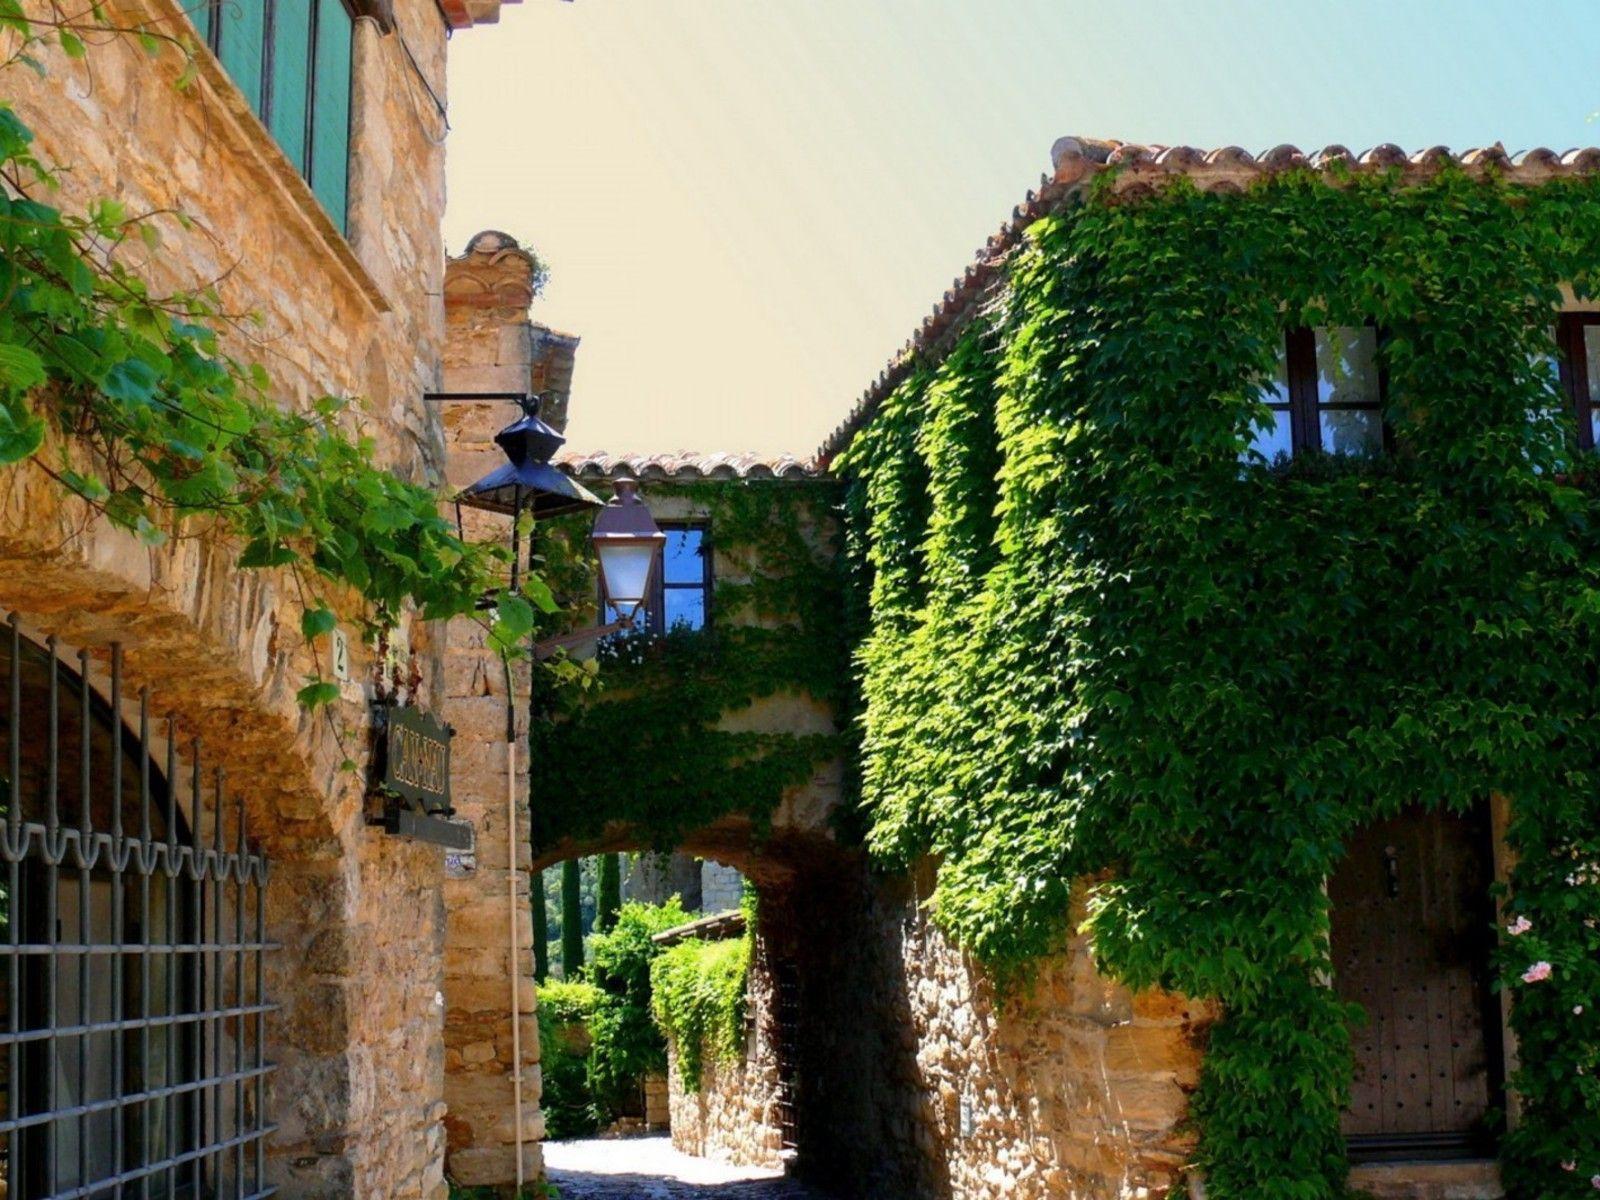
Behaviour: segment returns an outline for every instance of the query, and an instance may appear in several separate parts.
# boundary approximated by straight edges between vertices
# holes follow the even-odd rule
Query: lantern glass
[[[654,538],[596,538],[595,543],[607,601],[621,616],[631,619],[647,600],[653,567],[659,546]]]

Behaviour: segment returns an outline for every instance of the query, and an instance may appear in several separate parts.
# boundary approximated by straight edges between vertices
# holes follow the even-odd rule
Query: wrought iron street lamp
[[[648,600],[666,539],[641,499],[637,481],[626,478],[616,481],[612,500],[605,504],[549,461],[566,439],[537,416],[538,398],[512,395],[524,409],[522,418],[501,430],[495,438],[509,462],[468,486],[457,496],[458,505],[512,516],[512,589],[516,590],[521,558],[520,518],[524,512],[538,520],[599,507],[591,539],[598,562],[605,605],[617,617],[609,622],[534,642],[533,655],[542,660],[560,650],[633,627]],[[500,398],[481,394],[433,394],[433,399],[479,399]]]
[[[666,538],[641,500],[637,482],[630,478],[616,480],[614,497],[597,516],[591,537],[599,563],[604,600],[625,624],[631,625],[637,618],[650,594]]]
[[[521,518],[525,511],[537,520],[599,507],[592,535],[606,603],[620,615],[616,621],[533,643],[533,656],[545,659],[560,649],[631,627],[647,600],[665,539],[640,498],[635,480],[618,480],[612,500],[604,504],[549,461],[566,439],[539,418],[537,397],[510,395],[522,406],[522,418],[498,432],[495,438],[509,462],[462,490],[456,504],[511,516],[511,591],[516,592],[521,554]],[[516,1067],[513,1078],[517,1194],[523,1186],[521,1009],[518,956],[520,917],[525,902],[518,895],[516,870],[507,873],[513,1057]],[[507,793],[506,824],[509,846],[517,846],[517,723],[509,661],[507,665]],[[435,393],[433,399],[491,399],[495,396]]]

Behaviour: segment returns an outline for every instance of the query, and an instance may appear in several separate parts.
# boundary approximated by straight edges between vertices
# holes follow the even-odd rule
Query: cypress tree
[[[546,901],[544,871],[533,872],[531,883],[534,969],[536,982],[542,984],[547,981],[549,973],[548,919]]]
[[[596,925],[599,932],[609,932],[615,927],[621,903],[621,879],[620,854],[613,853],[600,856],[597,885],[597,908]]]
[[[562,899],[561,930],[563,979],[575,980],[583,966],[583,918],[581,900],[581,860],[574,858],[562,863],[561,895]]]

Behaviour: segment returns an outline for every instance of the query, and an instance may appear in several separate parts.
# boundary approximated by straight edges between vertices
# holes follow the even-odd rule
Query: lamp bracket
[[[481,392],[459,391],[424,392],[423,397],[425,402],[483,401],[502,400],[516,402],[524,415],[530,417],[538,416],[541,406],[548,396],[548,392],[535,393],[508,391],[487,391]]]

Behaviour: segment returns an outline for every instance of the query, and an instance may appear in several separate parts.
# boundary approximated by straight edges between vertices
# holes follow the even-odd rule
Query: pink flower
[[[1532,983],[1541,982],[1549,979],[1553,972],[1552,965],[1547,961],[1542,960],[1530,966],[1521,977],[1524,983]]]
[[[1533,928],[1532,922],[1524,915],[1519,915],[1516,921],[1507,927],[1507,932],[1512,936],[1519,936],[1526,933]]]
[[[1573,1172],[1576,1168],[1576,1164],[1574,1160],[1565,1160],[1560,1164],[1562,1170],[1568,1172]]]
[[[1591,1177],[1591,1184],[1595,1189],[1600,1190],[1600,1173]]]

